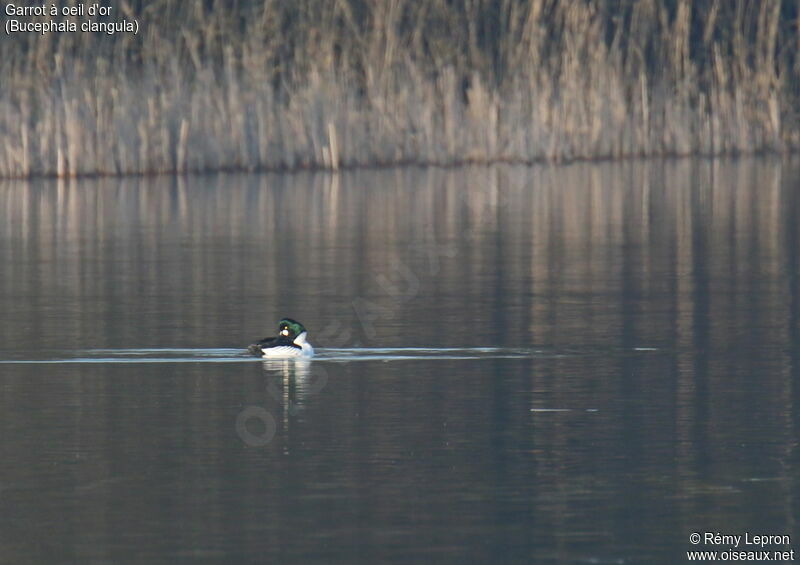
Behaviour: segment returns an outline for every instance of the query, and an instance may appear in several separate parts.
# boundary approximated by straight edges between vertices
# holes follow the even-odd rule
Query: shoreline
[[[633,155],[625,155],[618,157],[577,158],[569,160],[549,160],[526,161],[516,160],[464,161],[449,163],[399,162],[395,163],[340,166],[336,169],[320,166],[316,167],[271,169],[223,168],[208,170],[199,170],[177,171],[173,170],[123,173],[86,173],[73,176],[58,176],[54,173],[23,176],[0,177],[0,183],[8,181],[35,181],[39,180],[68,181],[113,179],[156,178],[172,177],[176,178],[201,177],[219,175],[287,175],[320,174],[334,175],[362,171],[393,171],[411,169],[419,169],[454,170],[467,168],[518,167],[523,168],[546,167],[563,167],[578,164],[597,164],[695,160],[722,161],[758,159],[789,160],[800,156],[800,148],[781,152],[775,151],[764,151],[748,153]]]

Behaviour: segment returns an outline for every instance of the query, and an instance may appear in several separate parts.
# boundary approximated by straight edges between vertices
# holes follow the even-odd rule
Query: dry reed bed
[[[786,152],[800,148],[798,18],[796,2],[644,0],[631,4],[612,1],[501,0],[452,6],[445,0],[390,0],[365,4],[355,0],[278,2],[269,0],[213,5],[162,0],[155,2],[120,2],[117,17],[139,18],[141,35],[52,34],[3,37],[0,43],[0,171],[1,177],[107,175],[226,170],[271,170],[415,164],[557,161],[632,156]]]

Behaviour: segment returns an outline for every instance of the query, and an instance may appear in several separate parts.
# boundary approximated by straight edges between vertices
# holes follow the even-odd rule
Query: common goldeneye
[[[302,324],[289,318],[285,318],[279,321],[279,331],[278,336],[264,339],[249,346],[248,351],[253,355],[270,358],[310,357],[314,355],[314,348],[306,341],[307,332]]]

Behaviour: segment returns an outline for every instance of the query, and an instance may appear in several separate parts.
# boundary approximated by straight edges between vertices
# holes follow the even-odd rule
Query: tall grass
[[[523,0],[378,0],[253,0],[196,2],[125,0],[113,4],[117,19],[138,19],[140,35],[66,34],[1,36],[0,50],[0,177],[106,175],[225,170],[270,170],[416,164],[555,161],[636,156],[785,152],[800,149],[800,34],[796,1]]]

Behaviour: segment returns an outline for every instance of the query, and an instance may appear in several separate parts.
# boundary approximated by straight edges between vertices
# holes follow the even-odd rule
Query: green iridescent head
[[[293,339],[295,338],[306,330],[302,324],[290,318],[282,318],[279,323],[279,335]]]

